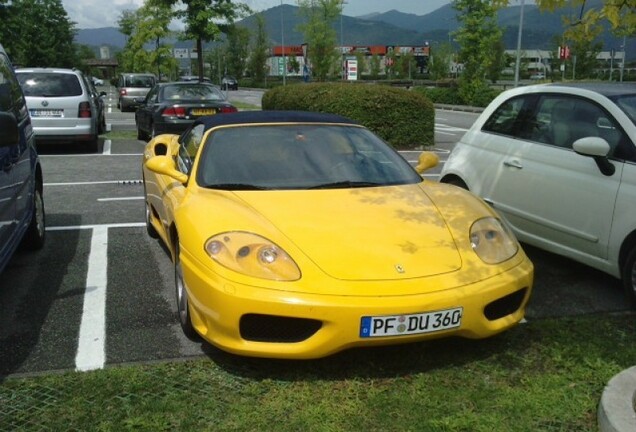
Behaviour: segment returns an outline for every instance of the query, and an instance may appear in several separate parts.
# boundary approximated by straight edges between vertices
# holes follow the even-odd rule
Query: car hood
[[[244,204],[266,219],[285,237],[299,249],[316,265],[331,277],[344,280],[379,280],[417,278],[438,275],[458,270],[461,266],[461,258],[452,235],[437,208],[419,184],[397,186],[349,189],[255,192],[234,192]],[[270,238],[274,243],[279,241],[275,238]]]

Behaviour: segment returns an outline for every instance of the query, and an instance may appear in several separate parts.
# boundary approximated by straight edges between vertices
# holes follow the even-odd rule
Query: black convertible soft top
[[[334,114],[298,111],[266,111],[247,111],[231,113],[219,114],[212,116],[202,117],[195,121],[192,127],[198,124],[205,124],[205,130],[220,126],[261,123],[331,123],[358,124],[350,119]]]

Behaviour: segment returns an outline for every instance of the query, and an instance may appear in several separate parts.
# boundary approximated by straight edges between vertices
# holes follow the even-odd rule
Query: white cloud
[[[109,27],[116,27],[118,18],[124,10],[135,10],[143,4],[145,0],[61,0],[71,20],[77,23],[77,29]],[[345,0],[344,15],[358,16],[376,12],[384,12],[394,9],[406,13],[421,15],[428,13],[450,2],[450,0]],[[259,11],[280,5],[282,0],[242,0],[255,11]],[[282,4],[298,5],[296,0],[283,0]]]

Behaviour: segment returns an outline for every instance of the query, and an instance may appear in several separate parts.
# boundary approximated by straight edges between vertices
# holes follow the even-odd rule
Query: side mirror
[[[418,160],[418,164],[415,168],[417,172],[421,174],[427,170],[436,167],[439,163],[439,157],[434,153],[429,151],[425,151],[420,154]]]
[[[172,178],[181,183],[184,184],[188,181],[188,176],[185,174],[177,170],[174,161],[172,157],[168,156],[153,156],[145,162],[145,166],[150,170],[158,174],[165,175]]]
[[[0,146],[3,147],[14,145],[19,142],[19,136],[18,121],[12,113],[4,112],[0,112]]]
[[[573,150],[578,154],[585,156],[592,157],[595,161],[602,174],[606,176],[612,176],[615,172],[615,166],[611,164],[607,156],[611,149],[609,144],[605,139],[598,137],[587,137],[576,140],[573,144]]]

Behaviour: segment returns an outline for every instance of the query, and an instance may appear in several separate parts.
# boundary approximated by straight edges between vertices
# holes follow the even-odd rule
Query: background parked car
[[[55,143],[78,142],[84,144],[89,151],[98,151],[98,135],[104,132],[106,127],[103,100],[100,99],[107,94],[104,92],[98,93],[91,82],[81,71],[73,69],[39,68],[16,69],[16,74],[24,92],[32,119],[37,142],[42,143],[51,142]]]
[[[233,112],[238,110],[227,101],[224,95],[216,86],[207,83],[191,82],[159,83],[149,92],[146,98],[139,101],[140,105],[135,114],[138,139],[144,140],[163,133],[180,133],[184,131],[198,118],[202,116]]]
[[[12,66],[2,46],[0,44],[0,164],[2,168],[0,172],[0,272],[4,269],[15,251],[21,243],[29,249],[37,249],[43,246],[45,238],[45,218],[43,198],[43,182],[42,171],[36,150],[31,122],[24,95],[14,74]]]
[[[221,88],[225,90],[238,90],[238,80],[235,78],[231,76],[224,76],[222,79],[221,84]]]
[[[103,80],[96,77],[91,77],[91,79],[92,83],[96,86],[103,86],[104,84]]]
[[[636,87],[632,85],[584,83],[586,84],[526,86],[503,93],[491,103],[453,150],[441,173],[441,181],[464,187],[488,201],[509,223],[521,241],[570,258],[622,279],[628,299],[636,307],[636,168]]]
[[[118,96],[118,101],[117,105],[121,112],[132,111],[139,105],[135,100],[146,96],[150,90],[157,82],[156,76],[152,74],[136,73],[123,73],[119,75],[117,86]]]
[[[191,82],[193,81],[198,82],[199,80],[199,76],[193,75],[184,75],[186,76],[181,76],[179,77],[179,81],[186,81]],[[211,83],[211,82],[210,78],[206,77],[203,77],[203,81],[206,82]]]

